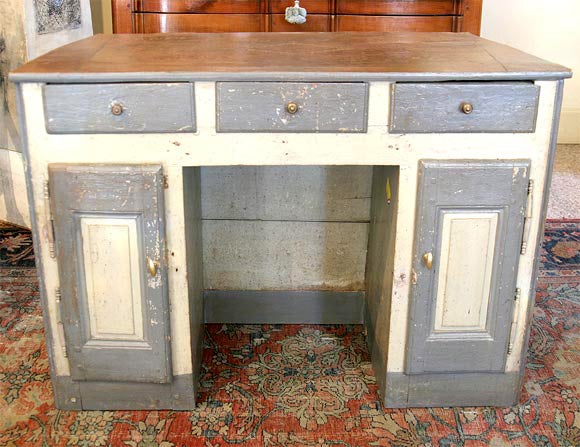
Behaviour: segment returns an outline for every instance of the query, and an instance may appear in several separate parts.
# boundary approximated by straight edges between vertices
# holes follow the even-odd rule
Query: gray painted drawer
[[[44,86],[44,99],[46,122],[46,128],[49,133],[154,133],[177,132],[195,132],[195,122],[193,83],[137,83],[135,84],[49,84]]]
[[[219,132],[333,132],[356,133],[366,131],[367,100],[367,83],[305,83],[283,82],[219,82],[217,86],[217,128]],[[289,104],[295,104],[297,108],[294,114],[288,111]]]
[[[474,83],[451,82],[447,83],[398,83],[393,85],[391,105],[390,133],[469,133],[486,132],[491,133],[520,132],[534,132],[540,88],[532,83],[526,82],[488,82]],[[462,109],[467,104],[472,106],[471,112]]]

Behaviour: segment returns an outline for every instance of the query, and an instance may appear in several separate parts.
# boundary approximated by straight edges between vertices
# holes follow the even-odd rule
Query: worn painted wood
[[[366,132],[367,92],[367,83],[299,83],[285,82],[281,83],[269,82],[254,83],[250,82],[220,82],[216,84],[217,92],[217,132],[361,132]],[[289,104],[295,104],[298,108],[295,113],[288,112],[287,108]]]
[[[195,121],[193,83],[140,83],[136,84],[56,85],[52,84],[44,85],[44,101],[46,117],[46,128],[49,133],[138,133],[195,132]],[[118,115],[113,114],[114,105],[122,107],[122,112]]]
[[[407,375],[400,373],[387,373],[387,379],[386,392],[383,401],[384,406],[388,408],[433,407],[495,406],[506,407],[518,404],[518,374],[514,372],[508,373],[484,373]]]
[[[365,274],[366,304],[365,325],[367,329],[367,339],[380,395],[385,396],[386,388],[386,371],[390,325],[389,319],[383,317],[391,313],[391,299],[395,284],[393,274],[394,268],[397,213],[399,197],[399,166],[376,166],[373,170],[371,220],[369,231],[369,239]]]
[[[48,54],[16,70],[11,79],[20,82],[102,82],[106,79],[113,79],[117,82],[155,80],[217,81],[240,80],[333,80],[391,81],[396,80],[432,80],[504,79],[517,80],[561,79],[571,76],[571,71],[559,65],[550,63],[512,48],[465,33],[418,33],[408,32],[392,33],[367,32],[363,33],[195,33],[153,35],[139,34],[98,35]]]
[[[155,409],[191,410],[195,408],[193,375],[175,375],[171,382],[162,384],[153,383],[107,382],[97,381],[85,382],[71,380],[70,376],[54,376],[52,380],[56,395],[59,399],[56,403],[59,409],[70,410],[107,410]]]
[[[510,83],[398,83],[393,85],[390,131],[394,133],[453,133],[496,132],[534,132],[539,94],[539,87],[529,82],[512,82]],[[471,104],[473,112],[467,114],[462,111],[463,104]]]
[[[205,323],[283,324],[363,324],[364,292],[308,291],[295,291],[227,290],[206,290],[204,294],[205,302]]]
[[[204,285],[205,289],[252,290],[316,290],[359,291],[363,290],[368,227],[367,223],[317,222],[293,222],[263,221],[229,220],[203,220],[203,249]]]
[[[54,224],[57,257],[59,264],[62,319],[72,379],[82,381],[113,381],[166,383],[171,381],[171,351],[169,341],[169,315],[165,261],[163,187],[161,166],[155,165],[128,166],[104,165],[65,165],[53,164],[49,166],[51,202]],[[159,265],[154,277],[146,270],[147,257]]]
[[[372,167],[366,166],[277,166],[241,167],[205,167],[201,169],[202,189],[202,210],[204,219],[242,219],[267,220],[368,222],[370,207]]]
[[[189,331],[191,335],[191,346],[194,395],[197,393],[204,341],[204,308],[203,285],[203,254],[201,208],[201,181],[200,168],[190,167],[183,170],[183,190],[187,192],[184,196],[184,215],[186,250],[186,258],[188,275],[189,321]],[[170,256],[174,256],[173,251]]]
[[[516,285],[516,274],[519,260],[530,163],[526,161],[506,161],[493,162],[459,161],[421,161],[419,169],[419,187],[413,268],[416,276],[411,298],[408,332],[406,373],[410,374],[460,372],[499,372],[505,369]],[[433,268],[429,269],[423,259],[424,252],[433,255]]]

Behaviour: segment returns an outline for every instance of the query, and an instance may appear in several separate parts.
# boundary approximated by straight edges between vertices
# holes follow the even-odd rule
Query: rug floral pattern
[[[580,222],[549,222],[547,226],[542,270],[539,283],[523,393],[519,405],[509,408],[453,408],[385,410],[378,404],[377,388],[361,326],[278,325],[207,325],[202,372],[202,390],[198,406],[190,411],[59,411],[54,408],[34,269],[27,264],[27,255],[19,256],[31,244],[21,243],[30,235],[0,234],[0,276],[0,446],[44,446],[219,447],[233,445],[252,447],[357,446],[412,447],[580,447]],[[6,244],[3,237],[17,238]]]

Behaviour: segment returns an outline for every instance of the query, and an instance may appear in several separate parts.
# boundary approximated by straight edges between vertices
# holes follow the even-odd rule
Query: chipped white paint
[[[143,270],[138,237],[138,221],[136,217],[118,218],[111,218],[96,216],[80,216],[84,273],[91,339],[108,340],[143,340],[143,326],[141,306],[142,298],[142,275]]]
[[[379,82],[370,84],[368,132],[359,134],[220,134],[215,132],[215,84],[210,82],[196,83],[197,130],[196,134],[49,135],[45,132],[41,84],[23,84],[23,90],[28,124],[34,204],[41,241],[38,251],[44,268],[46,289],[51,292],[58,284],[57,265],[49,255],[47,239],[49,220],[43,197],[43,182],[47,177],[47,165],[54,162],[81,163],[161,163],[170,185],[165,191],[167,248],[170,254],[167,258],[171,312],[173,374],[191,373],[191,357],[189,323],[183,206],[182,166],[262,165],[400,165],[400,171],[394,266],[394,283],[391,302],[390,329],[387,370],[391,372],[403,372],[414,238],[418,159],[531,159],[531,177],[537,184],[533,202],[533,217],[530,226],[530,240],[534,240],[541,228],[539,218],[544,186],[556,82],[546,81],[537,83],[541,86],[537,125],[534,133],[516,134],[427,134],[389,134],[387,126],[389,111],[389,83]],[[519,315],[512,354],[508,359],[506,371],[518,370],[525,328],[525,318],[533,269],[533,249],[521,257],[518,274],[518,285],[523,291],[516,311]],[[57,338],[52,340],[57,374],[68,375],[67,359],[62,356],[61,343]],[[56,326],[55,298],[48,294],[48,308],[54,334]]]
[[[498,219],[498,213],[476,213],[444,212],[441,234],[441,251],[435,264],[439,267],[434,330],[438,332],[469,331],[486,331],[487,320]]]

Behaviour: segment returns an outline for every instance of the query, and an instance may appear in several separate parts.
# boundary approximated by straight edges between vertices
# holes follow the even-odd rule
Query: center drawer
[[[367,115],[367,83],[305,83],[283,82],[219,82],[217,86],[217,132],[311,132],[316,133],[323,132],[360,133],[366,131]]]

